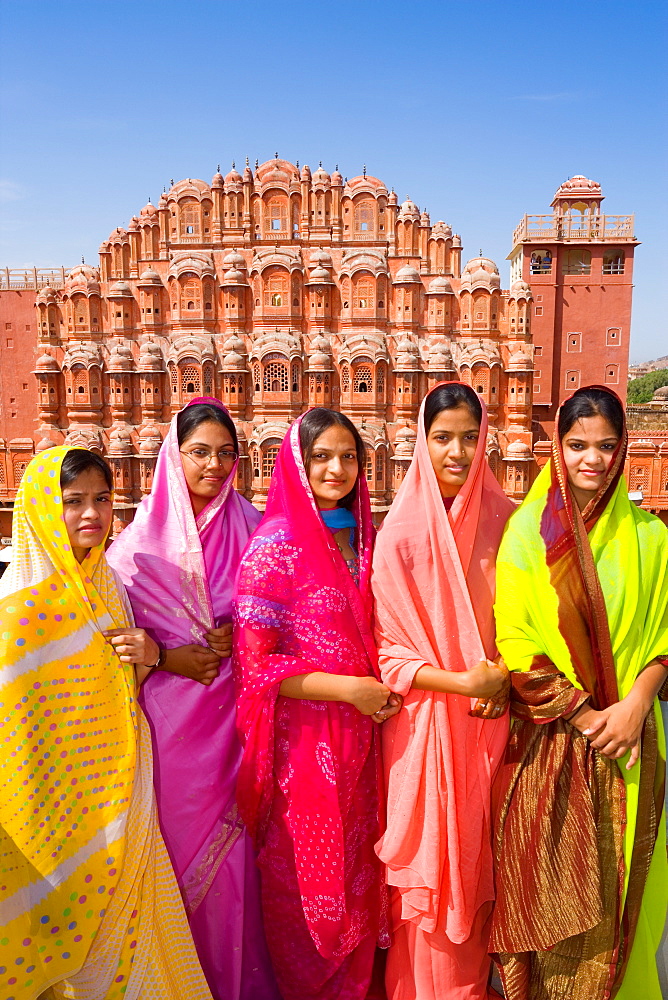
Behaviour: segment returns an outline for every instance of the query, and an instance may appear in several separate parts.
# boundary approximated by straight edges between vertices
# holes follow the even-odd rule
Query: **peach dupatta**
[[[475,719],[468,714],[472,703],[468,698],[411,689],[416,670],[425,665],[450,670],[468,670],[483,658],[496,656],[493,613],[496,556],[504,526],[513,508],[489,468],[485,455],[488,420],[484,402],[479,442],[469,476],[447,513],[427,449],[423,401],[419,416],[415,456],[378,536],[373,565],[372,583],[376,605],[376,628],[382,680],[405,697],[404,710],[383,725],[383,751],[388,794],[387,829],[376,850],[387,867],[387,881],[401,893],[401,921],[412,921],[428,935],[442,929],[455,945],[469,939],[479,907],[494,898],[491,837],[491,782],[503,755],[508,733],[508,716],[494,721]]]

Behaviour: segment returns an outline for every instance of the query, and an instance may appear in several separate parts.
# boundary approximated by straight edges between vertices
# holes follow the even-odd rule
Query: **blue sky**
[[[601,182],[608,214],[636,214],[637,255],[631,357],[635,362],[668,353],[666,146],[666,67],[668,3],[637,0],[598,2],[375,2],[265,2],[139,0],[135,2],[0,0],[0,266],[48,266],[96,260],[98,244],[174,179],[191,176],[210,180],[217,167],[279,155],[353,176],[366,164],[368,170],[462,235],[465,259],[482,251],[497,261],[506,286],[512,230],[524,213],[546,213],[559,182],[579,172]]]

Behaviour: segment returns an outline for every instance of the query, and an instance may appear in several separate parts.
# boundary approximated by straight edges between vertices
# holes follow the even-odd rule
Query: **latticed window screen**
[[[356,304],[359,309],[370,309],[374,307],[375,298],[373,281],[369,279],[359,279],[356,284]]]
[[[272,199],[267,206],[265,218],[266,218],[266,229],[272,232],[284,232],[287,228],[287,202],[282,199]]]
[[[86,369],[82,367],[79,367],[73,370],[73,389],[75,393],[82,395],[87,395],[88,391],[88,373]]]
[[[193,203],[183,205],[181,209],[181,231],[182,235],[199,235],[200,223],[198,205]]]
[[[265,306],[277,308],[287,306],[288,302],[288,278],[275,276],[268,279],[265,289]]]
[[[363,364],[355,367],[354,372],[353,391],[356,393],[370,393],[372,390],[372,384],[371,365]]]
[[[376,377],[376,387],[379,398],[384,393],[385,387],[385,368],[382,363],[377,366]]]
[[[281,443],[279,439],[270,439],[264,443],[262,451],[262,477],[267,483],[273,474],[275,464]]]
[[[374,228],[374,210],[375,206],[374,202],[367,201],[359,203],[355,207],[355,211],[354,215],[356,232],[371,232]]]
[[[368,483],[372,483],[373,479],[373,459],[372,455],[367,453],[367,456],[365,466],[365,475]]]
[[[14,482],[15,486],[19,485],[27,467],[28,463],[27,461],[19,461],[14,463]]]
[[[259,392],[261,387],[261,374],[260,365],[258,362],[254,362],[252,366],[254,389],[255,392]]]
[[[173,395],[177,394],[178,390],[178,375],[176,367],[172,361],[168,365],[171,388],[171,391]]]
[[[341,384],[343,392],[349,392],[350,387],[349,367],[345,362],[341,367]]]
[[[185,394],[201,394],[201,376],[199,368],[194,365],[185,365],[181,370],[181,391]]]
[[[282,392],[286,393],[289,391],[288,368],[287,364],[279,362],[273,361],[264,366],[263,388],[265,392]]]
[[[203,380],[203,392],[205,396],[213,397],[213,366],[209,364],[204,365]]]
[[[485,366],[481,365],[474,367],[472,375],[473,388],[480,394],[487,394],[489,390],[490,378],[490,370]]]
[[[376,483],[378,488],[383,488],[385,477],[385,454],[382,448],[377,451],[375,463],[376,465]]]
[[[183,308],[187,310],[196,311],[201,309],[201,290],[200,283],[196,280],[189,280],[183,285],[182,294],[182,298]]]
[[[291,368],[291,380],[292,384],[291,388],[293,393],[296,393],[300,391],[300,384],[301,380],[300,375],[300,369],[298,364],[293,364]]]
[[[5,470],[4,465],[0,464],[0,486],[4,486],[6,485],[6,481]]]

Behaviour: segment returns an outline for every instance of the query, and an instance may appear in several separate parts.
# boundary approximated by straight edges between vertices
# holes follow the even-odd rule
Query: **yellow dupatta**
[[[60,469],[68,448],[57,446],[34,458],[26,469],[14,508],[13,560],[0,585],[0,995],[5,1000],[30,1000],[41,995],[89,1000],[154,997],[210,998],[192,944],[180,899],[158,830],[153,801],[150,734],[136,701],[134,666],[121,663],[101,630],[132,624],[100,544],[79,565],[71,550],[63,520]]]

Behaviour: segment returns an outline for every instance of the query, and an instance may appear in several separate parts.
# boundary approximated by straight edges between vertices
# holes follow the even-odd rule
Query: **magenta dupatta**
[[[243,845],[246,834],[237,812],[235,786],[241,751],[235,727],[235,698],[231,659],[221,660],[219,675],[210,686],[168,672],[155,672],[142,686],[140,700],[151,725],[154,744],[154,777],[162,830],[183,894],[200,957],[215,995],[221,975],[208,969],[207,955],[221,953],[222,920],[231,928],[225,935],[247,932],[250,908],[243,917],[243,882],[255,876],[253,859]],[[146,629],[162,647],[171,648],[191,643],[206,645],[204,633],[215,625],[231,622],[234,578],[246,544],[261,515],[233,489],[235,466],[218,494],[195,519],[182,467],[175,417],[158,456],[151,494],[139,506],[134,520],[121,534],[108,551],[108,560],[125,583],[137,625]],[[241,940],[226,941],[234,968],[220,995],[237,996],[231,978],[245,976],[241,967]],[[188,404],[206,403],[227,411],[217,399],[199,398]],[[238,892],[241,896],[237,918],[233,921],[229,911]],[[262,941],[261,927],[252,932]],[[254,907],[259,921],[259,899]]]
[[[370,566],[374,531],[364,474],[358,476],[356,508],[360,577],[359,590],[318,510],[309,485],[299,445],[299,420],[293,424],[279,451],[264,519],[242,560],[236,599],[235,667],[238,681],[238,724],[244,746],[238,789],[239,807],[260,852],[260,867],[296,872],[297,907],[320,957],[338,961],[346,958],[364,938],[378,935],[385,892],[373,845],[381,830],[379,789],[379,730],[372,720],[347,703],[300,700],[278,697],[282,679],[314,671],[379,677],[371,620]],[[308,955],[299,956],[301,975],[309,982]],[[264,883],[265,919],[271,947],[272,932],[268,925],[267,887]],[[275,811],[286,806],[279,825],[274,822]],[[280,956],[272,956],[281,983]]]

